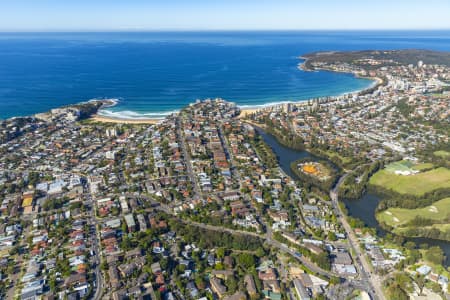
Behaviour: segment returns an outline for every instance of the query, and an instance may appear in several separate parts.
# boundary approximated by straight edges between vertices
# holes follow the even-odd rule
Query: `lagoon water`
[[[371,84],[368,80],[354,78],[350,75],[327,72],[305,72],[298,69],[300,55],[314,51],[341,50],[422,48],[438,50],[450,50],[450,31],[389,32],[365,31],[328,32],[324,31],[292,32],[131,32],[109,33],[0,33],[0,119],[46,111],[52,108],[96,98],[120,98],[118,105],[102,112],[107,115],[122,117],[160,117],[198,99],[220,97],[244,106],[253,106],[285,101],[299,101],[315,97],[336,95],[362,89]]]
[[[386,233],[379,225],[375,217],[376,208],[382,197],[369,193],[365,193],[360,199],[354,200],[343,199],[349,215],[357,218],[363,221],[368,226],[376,229],[379,235],[384,236]],[[284,146],[279,143],[274,136],[264,132],[262,129],[258,129],[264,140],[272,149],[277,156],[281,169],[292,178],[297,179],[299,178],[291,171],[290,164],[296,160],[308,157],[314,159],[313,155],[306,151],[294,150]],[[450,266],[450,243],[447,241],[425,238],[408,238],[408,240],[415,242],[417,246],[424,244],[431,246],[440,246],[446,256],[443,264],[446,268]]]

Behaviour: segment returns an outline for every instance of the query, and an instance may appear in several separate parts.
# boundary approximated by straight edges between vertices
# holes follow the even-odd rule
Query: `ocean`
[[[299,56],[312,51],[415,48],[450,51],[450,31],[350,31],[224,32],[135,32],[95,33],[0,33],[0,119],[43,112],[53,108],[97,98],[119,98],[118,105],[102,111],[104,115],[126,118],[150,118],[161,117],[179,109],[197,99],[221,97],[244,107],[257,106],[286,101],[301,101],[317,97],[338,95],[362,89],[373,83],[369,80],[356,78],[348,74],[325,72],[305,72],[298,69]]]

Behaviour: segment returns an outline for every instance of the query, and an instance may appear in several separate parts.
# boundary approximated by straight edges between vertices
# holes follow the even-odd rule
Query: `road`
[[[177,137],[178,142],[179,140],[181,150],[182,150],[183,155],[185,164],[186,164],[187,172],[191,182],[193,184],[194,194],[194,198],[197,199],[203,199],[202,195],[201,190],[198,184],[198,181],[193,171],[192,167],[191,158],[188,150],[186,146],[185,141],[184,135],[181,129],[182,127],[181,117],[179,113],[176,119]]]
[[[241,230],[237,230],[205,224],[179,218],[182,222],[201,228],[214,231],[226,232],[232,234],[239,234],[262,238],[269,244],[285,253],[289,254],[299,261],[312,271],[325,277],[337,276],[337,274],[322,269],[313,263],[308,259],[306,257],[297,255],[296,251],[292,250],[288,246],[273,239],[270,229],[265,236],[255,233]],[[184,137],[181,131],[181,121],[178,116],[177,120],[178,136],[180,143],[186,162],[188,174],[191,179],[195,184],[198,189],[198,186],[197,180],[192,170],[189,153],[188,152],[184,141]],[[221,126],[219,126],[219,132],[222,142],[224,148],[232,165],[234,175],[240,182],[240,175],[235,166],[234,158],[229,148],[228,142]],[[164,205],[160,205],[159,208],[168,214],[174,215],[173,214],[170,208]],[[199,190],[195,189],[196,194],[200,194]],[[282,172],[281,167],[280,170]]]
[[[230,147],[226,136],[224,132],[223,131],[223,123],[218,126],[219,131],[219,135],[222,142],[222,144],[228,159],[230,162],[232,175],[235,180],[239,183],[239,191],[242,187],[242,182],[240,173],[236,166],[237,165],[232,150],[231,152]]]
[[[355,260],[358,264],[355,263],[359,268],[361,280],[370,284],[370,293],[373,299],[377,299],[384,300],[385,298],[383,293],[381,280],[376,274],[372,274],[370,266],[363,254],[357,238],[348,222],[343,213],[339,205],[338,196],[338,192],[339,188],[342,184],[346,178],[352,172],[348,172],[341,177],[338,181],[334,188],[330,191],[330,195],[332,202],[333,208],[338,219],[341,224],[346,232],[350,246],[353,250],[356,255]]]
[[[100,255],[99,238],[97,232],[97,228],[96,223],[97,225],[93,211],[94,210],[91,210],[90,215],[90,221],[89,223],[92,231],[91,235],[92,239],[92,250],[94,251],[94,255],[93,259],[95,263],[95,281],[96,283],[95,288],[95,292],[93,298],[95,300],[101,299],[103,291],[103,280],[102,273],[100,269]]]
[[[91,248],[95,254],[90,258],[94,266],[95,280],[95,285],[94,287],[95,291],[92,299],[97,300],[101,299],[104,291],[104,285],[102,273],[100,269],[100,264],[101,262],[100,257],[101,253],[100,244],[100,239],[99,235],[97,231],[97,226],[98,222],[95,215],[94,200],[93,202],[94,197],[91,193],[87,185],[84,185],[85,199],[85,203],[91,207],[88,213],[87,223],[89,226],[89,232],[87,233],[90,237],[91,243]]]
[[[283,252],[289,254],[299,261],[305,266],[313,272],[329,278],[333,276],[340,276],[337,274],[332,273],[334,272],[328,271],[327,271],[319,267],[304,256],[300,255],[297,254],[297,251],[293,250],[286,245],[279,242],[271,238],[267,237],[266,242],[282,251]]]
[[[243,235],[260,238],[273,247],[284,253],[289,254],[304,265],[313,272],[328,278],[339,275],[333,272],[322,269],[305,257],[299,254],[294,250],[290,248],[285,244],[279,242],[273,238],[271,229],[269,227],[266,234],[260,234],[253,232],[233,229],[196,222],[189,220],[180,218],[174,214],[170,207],[152,200],[146,197],[142,197],[142,199],[154,204],[152,208],[145,209],[145,211],[150,211],[154,209],[161,211],[177,218],[177,219],[185,224],[208,230],[220,232],[224,232],[235,235]],[[374,299],[385,299],[381,290],[380,281],[375,281],[377,277],[367,275],[370,273],[370,267],[361,254],[358,242],[346,220],[342,217],[343,215],[337,203],[337,194],[336,192],[339,186],[346,177],[343,177],[335,188],[331,192],[334,209],[340,211],[337,214],[340,221],[343,225],[347,233],[351,245],[358,257],[361,257],[362,267],[361,278],[360,283],[363,284],[366,282],[371,284],[370,293]],[[101,296],[100,290],[101,291],[103,287],[101,272],[99,269],[99,264],[96,265],[97,288],[94,299],[98,300]],[[97,241],[93,243],[97,256],[100,252],[98,246],[98,242]],[[97,225],[97,221],[92,214],[92,223]],[[104,219],[101,221],[105,221],[108,219]],[[375,294],[371,292],[375,290]]]
[[[159,210],[176,217],[183,223],[195,226],[201,228],[213,231],[222,232],[226,232],[232,234],[237,234],[244,235],[261,238],[270,245],[290,255],[299,261],[312,271],[316,273],[329,278],[332,276],[337,276],[337,274],[322,269],[313,263],[305,257],[297,254],[295,250],[290,249],[287,245],[281,243],[273,239],[272,235],[270,230],[267,235],[263,235],[253,232],[232,229],[219,226],[215,226],[202,223],[195,222],[190,220],[182,219],[174,215],[170,208],[168,206],[160,204],[161,205],[154,207],[154,209]],[[154,204],[158,204],[160,203],[155,202]]]
[[[10,283],[6,293],[6,299],[15,299],[20,296],[20,289],[18,289],[20,282],[20,280],[24,273],[23,266],[23,257],[25,253],[24,247],[26,246],[26,239],[22,238],[18,246],[20,250],[15,259],[15,265],[13,269],[15,271],[9,277]],[[29,235],[30,231],[29,227],[26,227],[25,231],[22,233],[24,237]]]

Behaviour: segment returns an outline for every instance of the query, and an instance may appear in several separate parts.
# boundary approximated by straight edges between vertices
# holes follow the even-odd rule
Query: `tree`
[[[331,269],[330,260],[329,256],[327,252],[323,252],[318,255],[317,255],[313,258],[314,262],[316,262],[318,266],[326,270],[330,270]]]
[[[409,299],[408,293],[412,290],[411,279],[407,273],[402,272],[398,272],[391,277],[387,279],[385,283],[387,288],[386,289],[390,299],[394,299],[405,300]]]
[[[340,283],[341,282],[339,277],[333,276],[330,278],[330,284],[335,285]]]
[[[196,276],[195,279],[195,283],[198,289],[202,290],[206,288],[206,283],[202,276]]]
[[[12,256],[18,254],[19,250],[19,246],[17,245],[15,246],[9,250],[9,255]]]
[[[126,235],[125,234],[122,238],[121,247],[123,249],[126,251],[130,250],[132,248],[132,244],[130,238]]]
[[[409,298],[408,294],[403,290],[393,285],[394,286],[390,286],[387,290],[388,295],[390,295],[390,299],[403,300],[408,300]]]
[[[411,265],[412,264],[416,263],[420,260],[422,256],[420,250],[415,249],[410,250],[408,259],[407,257],[408,262],[407,263]]]
[[[225,255],[225,248],[221,247],[216,250],[216,254],[219,259],[222,259]]]
[[[428,249],[429,245],[427,243],[423,243],[422,244],[421,243],[419,247],[421,248],[419,249]]]
[[[34,172],[30,172],[28,176],[28,184],[34,186],[37,184],[40,179],[40,174],[36,172],[32,171]]]
[[[404,247],[410,250],[415,249],[416,245],[413,241],[407,241],[404,246],[406,246]]]
[[[436,293],[440,293],[442,290],[441,285],[439,283],[435,282],[430,282],[430,287],[432,291]]]
[[[178,264],[176,268],[178,272],[178,274],[180,274],[184,273],[185,269],[186,271],[186,266],[182,264]]]
[[[54,293],[58,292],[57,291],[57,284],[55,276],[51,276],[48,282],[49,284],[50,290]]]
[[[328,239],[331,241],[336,241],[337,239],[337,237],[335,233],[336,232],[332,232],[332,231],[328,233]]]
[[[425,254],[425,258],[432,263],[437,264],[442,264],[442,263],[444,259],[444,254],[442,249],[438,246],[433,246],[435,247],[430,247]]]
[[[255,260],[253,255],[248,253],[242,253],[240,254],[239,255],[237,261],[239,265],[240,265],[246,269],[247,269],[255,265]]]
[[[121,227],[123,235],[124,233],[125,235],[128,231],[128,230],[127,226],[125,222],[122,222]]]
[[[226,281],[226,285],[228,289],[228,292],[232,294],[238,289],[238,284],[234,276],[229,276]]]
[[[256,256],[259,258],[263,257],[265,254],[265,252],[263,248],[262,247],[258,247],[258,249],[256,251]]]
[[[414,279],[415,282],[419,288],[419,296],[421,296],[423,291],[423,289],[425,285],[425,276],[420,274],[416,274],[415,278]]]
[[[168,266],[169,262],[168,259],[166,259],[164,258],[160,260],[160,265],[163,270],[166,270]]]

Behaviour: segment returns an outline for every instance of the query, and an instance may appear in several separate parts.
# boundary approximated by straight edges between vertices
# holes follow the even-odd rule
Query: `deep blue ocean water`
[[[304,72],[298,69],[300,55],[313,51],[342,50],[419,48],[450,51],[450,31],[443,31],[337,32],[311,31],[307,32],[183,32],[83,33],[0,33],[0,119],[16,116],[29,115],[63,105],[81,102],[94,98],[120,98],[119,105],[109,109],[110,113],[120,116],[154,117],[176,110],[197,99],[220,97],[239,104],[251,106],[284,101],[298,101],[316,97],[336,95],[365,88],[372,83],[368,80],[358,79],[350,75],[325,72]]]

